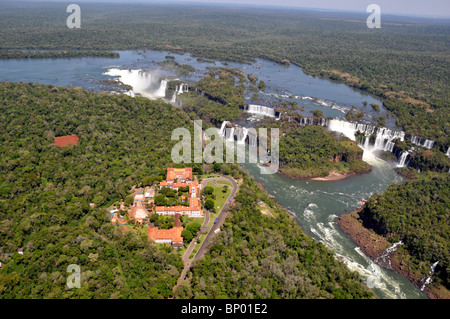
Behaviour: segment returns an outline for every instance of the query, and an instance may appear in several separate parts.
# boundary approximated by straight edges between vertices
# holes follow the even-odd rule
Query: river
[[[254,64],[231,63],[227,64],[200,62],[188,54],[183,55],[154,51],[120,51],[120,58],[91,58],[4,60],[0,60],[0,81],[29,82],[37,82],[59,86],[78,86],[95,91],[110,91],[111,87],[101,81],[122,76],[124,82],[131,81],[138,92],[150,97],[160,95],[164,79],[176,78],[175,74],[161,69],[157,62],[164,61],[167,55],[173,56],[178,63],[193,65],[197,69],[193,75],[178,77],[185,83],[193,83],[205,75],[208,66],[230,67],[237,68],[248,74],[253,74],[267,83],[267,88],[264,93],[260,92],[259,97],[268,101],[291,100],[304,107],[305,113],[318,109],[322,110],[325,116],[343,120],[345,112],[353,106],[363,109],[367,115],[363,118],[369,123],[374,116],[385,115],[387,119],[387,127],[395,129],[395,122],[382,107],[379,114],[371,108],[370,103],[382,104],[381,100],[338,83],[306,75],[299,66],[292,65],[288,67],[258,58]],[[368,199],[372,194],[384,192],[391,183],[399,183],[403,179],[394,172],[395,163],[389,163],[377,158],[372,152],[364,151],[364,160],[374,166],[371,173],[358,176],[351,176],[345,180],[330,182],[306,181],[293,180],[277,174],[271,175],[262,175],[258,166],[254,164],[241,164],[259,181],[263,183],[269,194],[276,196],[278,202],[290,211],[307,234],[322,242],[335,252],[336,256],[344,261],[350,269],[358,272],[364,280],[375,279],[376,284],[374,290],[381,298],[427,298],[424,294],[404,277],[392,271],[378,267],[340,230],[336,223],[338,216],[358,208],[361,200]],[[144,77],[138,70],[148,71]],[[367,100],[367,106],[362,105]]]

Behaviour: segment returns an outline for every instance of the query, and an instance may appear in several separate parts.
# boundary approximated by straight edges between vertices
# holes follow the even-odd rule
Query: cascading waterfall
[[[176,90],[177,94],[180,94],[189,92],[189,89],[187,84],[182,84],[178,86],[177,85],[175,92]]]
[[[258,139],[257,135],[253,132],[249,132],[248,135],[248,142],[250,147],[257,147]]]
[[[258,114],[267,116],[271,117],[275,117],[275,110],[272,108],[265,106],[261,105],[249,104],[246,110],[246,112],[254,114]]]
[[[227,129],[225,131],[225,139],[228,141],[234,141],[234,135],[235,127],[231,127],[233,128]]]
[[[329,122],[328,123],[329,119],[325,118],[305,117],[301,117],[299,121],[299,124],[302,126],[311,126],[315,125],[322,126],[328,126]]]
[[[171,99],[171,103],[176,103],[177,99],[177,94],[178,93],[174,92]]]
[[[381,150],[391,152],[393,151],[395,145],[393,141],[397,138],[404,142],[405,133],[401,131],[396,131],[386,128],[378,128],[372,125],[356,123],[333,119],[329,121],[328,128],[333,131],[341,133],[356,142],[356,133],[359,132],[363,135],[362,139],[358,141],[360,146],[369,151]],[[375,135],[375,140],[373,145],[370,144],[370,135]]]
[[[450,147],[449,147],[446,153],[446,156],[449,157],[450,157]]]
[[[165,97],[167,88],[168,86],[168,81],[166,80],[161,80],[161,83],[159,88],[155,95],[162,98]]]
[[[237,137],[238,144],[244,144],[246,139],[248,135],[248,129],[244,127],[243,127],[238,130],[239,133]]]
[[[257,147],[257,135],[253,131],[248,129],[244,127],[236,126],[227,129],[227,124],[231,123],[228,121],[224,121],[221,126],[218,130],[219,135],[226,141],[234,141],[236,135],[236,140],[238,144],[245,144],[247,140],[249,145],[253,147]]]
[[[135,94],[139,94],[146,98],[153,99],[157,99],[166,97],[166,92],[168,85],[168,80],[164,79],[163,74],[162,76],[158,70],[128,70],[112,68],[102,74],[111,76],[118,77],[118,80],[124,84],[131,86],[133,89],[127,92],[127,94],[133,97]]]
[[[170,102],[173,104],[176,104],[177,102],[177,97],[180,93],[181,94],[189,92],[189,86],[186,84],[182,83],[182,84],[176,86],[176,87],[173,94]]]
[[[428,149],[434,148],[433,147],[435,142],[432,140],[430,140],[418,137],[419,136],[412,135],[411,140],[412,143]]]
[[[303,117],[300,120],[300,125],[305,126],[310,126],[314,125],[314,120],[313,118]]]
[[[439,259],[438,261],[433,264],[430,266],[430,270],[429,274],[430,274],[426,279],[420,290],[423,291],[428,284],[431,283],[431,276],[434,274],[436,266],[437,266],[440,261]]]
[[[225,129],[227,124],[231,122],[228,121],[224,121],[221,126],[220,130],[219,131],[219,135],[223,137],[225,137]]]
[[[409,162],[408,159],[410,159],[409,155],[410,155],[408,151],[403,151],[398,161],[398,167],[407,167]]]
[[[378,264],[383,264],[388,267],[391,268],[391,262],[390,255],[392,255],[397,249],[399,245],[403,245],[403,243],[404,242],[400,241],[394,244],[390,247],[385,250],[382,255],[377,258],[376,258],[375,262],[380,263]],[[386,260],[387,258],[387,262],[386,264]]]

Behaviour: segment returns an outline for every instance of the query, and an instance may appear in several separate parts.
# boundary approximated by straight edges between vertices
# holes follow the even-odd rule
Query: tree
[[[207,186],[202,190],[202,194],[205,195],[212,195],[214,192],[214,188],[211,186]]]
[[[213,199],[209,198],[205,201],[205,207],[207,210],[211,210],[213,209],[215,205],[215,201]]]
[[[196,236],[201,227],[202,226],[198,223],[194,223],[189,225],[185,228],[187,229],[191,232],[194,237]]]
[[[221,170],[222,164],[220,163],[214,163],[213,165],[213,169],[215,172],[219,172]]]
[[[154,202],[156,206],[165,206],[167,203],[166,197],[163,195],[161,194],[156,196]]]
[[[264,91],[266,89],[266,85],[264,81],[261,80],[258,85],[258,87],[260,91]]]
[[[373,103],[371,104],[370,104],[375,111],[378,112],[380,111],[380,107],[378,103]]]
[[[183,238],[185,242],[190,243],[194,237],[194,236],[190,230],[186,229],[184,229],[181,234],[181,235]]]
[[[323,117],[323,111],[319,109],[318,109],[314,111],[312,111],[313,116],[318,117]]]
[[[129,206],[133,204],[134,200],[134,196],[129,196],[125,198],[124,203],[125,206]]]

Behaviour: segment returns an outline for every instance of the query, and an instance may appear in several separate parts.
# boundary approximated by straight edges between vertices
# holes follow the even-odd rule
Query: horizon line
[[[369,12],[347,9],[327,8],[309,7],[294,5],[289,5],[283,4],[279,5],[275,4],[260,4],[250,3],[228,2],[206,2],[194,0],[169,0],[169,3],[165,0],[101,0],[75,0],[78,2],[86,2],[90,4],[112,3],[123,4],[137,4],[142,5],[161,4],[170,6],[171,5],[179,4],[188,5],[190,4],[209,7],[219,6],[228,7],[233,6],[263,8],[291,9],[320,12],[337,13],[366,14]],[[391,12],[386,12],[382,15],[394,17],[406,17],[441,20],[450,20],[450,14],[430,14]],[[21,2],[25,3],[28,2],[37,4],[38,3],[71,3],[74,1],[68,0],[0,0],[0,2],[9,2],[14,3]]]

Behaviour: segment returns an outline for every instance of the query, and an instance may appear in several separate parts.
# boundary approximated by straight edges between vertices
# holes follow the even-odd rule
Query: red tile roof
[[[167,169],[167,181],[173,181],[176,179],[182,179],[192,181],[193,174],[192,173],[192,167],[180,168],[171,168],[171,167]]]
[[[200,211],[200,216],[204,216],[201,210],[200,191],[200,187],[198,182],[184,183],[180,182],[174,183],[168,183],[164,181],[160,183],[160,186],[165,186],[173,188],[180,187],[189,187],[188,200],[189,198],[189,207],[183,206],[171,206],[173,207],[157,206],[155,209],[156,212],[163,212],[167,211],[184,212]],[[171,171],[175,169],[168,168],[167,176],[169,176]],[[185,168],[191,170],[187,170],[192,174],[192,168]],[[173,171],[176,172],[184,171],[184,169],[177,169],[179,171]]]
[[[156,240],[165,240],[170,239],[172,243],[175,242],[183,242],[183,239],[181,235],[182,231],[183,231],[183,227],[174,227],[170,229],[159,229],[156,227],[149,227],[148,230],[147,234],[149,238],[150,239],[156,242]]]
[[[61,147],[63,146],[72,145],[77,145],[79,140],[78,136],[75,133],[74,135],[57,137],[54,140],[54,144]]]

